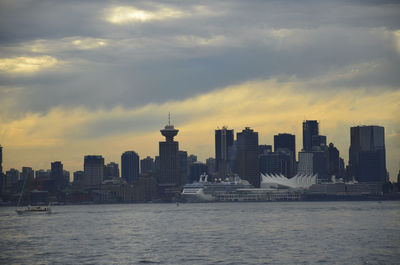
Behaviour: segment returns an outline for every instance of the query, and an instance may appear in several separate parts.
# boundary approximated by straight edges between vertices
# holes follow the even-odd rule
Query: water
[[[400,202],[277,202],[275,203],[220,203],[198,204],[141,204],[105,205],[53,206],[54,214],[38,214],[22,216],[15,215],[14,208],[0,208],[0,264],[145,264],[149,263],[166,264],[314,264],[318,263],[333,264],[400,264]]]

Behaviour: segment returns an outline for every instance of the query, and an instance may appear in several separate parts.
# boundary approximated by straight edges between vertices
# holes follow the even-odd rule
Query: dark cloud
[[[249,80],[281,77],[311,79],[339,73],[313,89],[328,87],[344,88],[377,86],[383,89],[398,89],[400,81],[398,76],[400,35],[395,36],[393,30],[400,30],[400,5],[395,1],[362,1],[342,2],[300,1],[202,2],[202,7],[190,2],[173,1],[169,2],[129,1],[24,1],[3,1],[0,5],[0,44],[1,58],[24,56],[52,56],[62,63],[55,69],[47,69],[31,74],[0,72],[0,90],[7,89],[0,102],[11,101],[15,104],[2,104],[12,109],[2,110],[1,116],[29,112],[43,113],[57,106],[70,108],[78,106],[93,109],[121,106],[132,108],[152,102],[159,103],[171,100],[180,100],[215,89]],[[163,6],[181,11],[183,17],[140,23],[112,24],[105,20],[107,9],[116,5],[129,6],[152,11]],[[343,73],[356,67],[360,73],[347,76]],[[87,45],[81,47],[73,41],[86,41]],[[104,40],[104,46],[95,44]]]

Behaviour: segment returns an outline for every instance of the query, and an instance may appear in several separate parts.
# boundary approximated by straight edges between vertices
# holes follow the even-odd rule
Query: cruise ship
[[[240,179],[237,175],[231,176],[226,179],[215,182],[207,182],[207,175],[203,174],[200,178],[199,182],[185,185],[182,192],[182,196],[186,202],[227,202],[236,201],[240,202],[251,201],[269,201],[292,200],[300,200],[305,190],[315,182],[317,176],[296,176],[290,180],[283,176],[274,176],[261,174],[261,188],[255,188],[245,180]]]
[[[254,187],[245,180],[241,180],[237,175],[229,177],[223,180],[221,179],[215,182],[207,182],[208,175],[204,174],[200,176],[199,181],[190,184],[186,184],[183,188],[182,195],[186,202],[207,202],[218,201],[219,197],[225,194],[230,194],[234,193],[239,189],[250,189]]]

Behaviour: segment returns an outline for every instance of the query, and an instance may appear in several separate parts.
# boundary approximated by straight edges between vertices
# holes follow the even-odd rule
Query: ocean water
[[[284,202],[262,203],[216,203],[194,204],[143,204],[54,206],[52,214],[37,214],[18,216],[12,207],[0,207],[0,264],[195,264],[400,264],[400,202]]]

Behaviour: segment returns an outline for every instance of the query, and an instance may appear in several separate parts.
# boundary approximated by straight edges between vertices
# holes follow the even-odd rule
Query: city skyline
[[[64,168],[70,171],[82,170],[84,155],[102,155],[107,162],[118,162],[123,151],[134,150],[142,157],[158,155],[158,141],[163,140],[158,130],[165,125],[167,112],[172,112],[172,122],[180,131],[177,139],[180,149],[197,155],[201,161],[214,156],[214,130],[225,125],[238,132],[249,126],[259,133],[259,144],[273,144],[273,136],[280,133],[296,134],[296,153],[300,151],[302,142],[302,120],[320,120],[320,135],[327,135],[327,145],[332,141],[347,165],[350,140],[350,127],[361,125],[377,125],[385,127],[387,168],[393,182],[400,168],[400,81],[398,73],[400,66],[400,8],[397,2],[332,2],[311,1],[295,3],[279,2],[263,2],[245,3],[240,1],[195,3],[191,2],[147,1],[122,2],[81,1],[79,5],[74,2],[54,1],[35,3],[24,1],[16,3],[3,1],[0,5],[0,143],[3,147],[3,171],[28,166],[38,169],[49,169],[51,162],[62,161]]]
[[[124,151],[120,157],[120,160],[115,160],[111,161],[104,159],[104,166],[108,163],[115,164],[115,161],[118,168],[118,165],[122,165],[122,158],[125,154],[130,153],[134,153],[138,155],[138,165],[139,167],[139,163],[142,159],[151,158],[151,156],[141,156],[140,153],[136,153],[136,151]],[[178,129],[174,128],[174,125],[170,124],[170,114],[168,114],[168,124],[160,131],[162,132],[166,130],[165,128],[171,128],[177,132],[179,131]],[[274,142],[277,136],[283,134],[281,133],[273,136],[273,144],[269,144],[270,147],[276,148]],[[348,129],[352,130],[355,128],[363,127],[367,128],[372,126],[370,125],[359,125]],[[296,153],[299,154],[304,151],[305,151],[303,147],[301,146],[299,150],[297,150],[297,143],[296,145]],[[87,156],[98,156],[103,157],[104,155],[103,154],[89,155],[85,154],[83,158],[84,158],[84,162]],[[35,172],[38,170],[46,170],[46,167],[42,168],[36,168],[29,166],[29,168],[32,168]],[[211,158],[215,159],[215,154],[214,152],[214,156],[207,157],[203,160],[198,160],[204,162],[208,159]],[[226,126],[222,126],[225,130],[229,130],[235,132],[235,130]],[[395,181],[396,181],[396,175],[392,177],[388,180]],[[59,163],[59,161],[54,161],[56,162],[51,161],[50,163],[52,168],[54,163]],[[80,171],[84,168],[79,168],[74,170],[70,172],[73,172]],[[335,142],[329,142],[323,144],[323,145],[327,146]],[[217,127],[216,129],[215,127],[215,132],[220,131],[221,131],[219,127]],[[249,127],[244,127],[243,131],[251,129]],[[344,157],[345,155],[341,153],[340,154],[340,149],[339,152],[340,157]],[[266,144],[264,143],[259,143],[258,146],[262,146]],[[344,161],[346,167],[349,161]],[[304,122],[306,122],[307,121],[303,121],[302,129],[304,129]],[[236,143],[238,139],[235,136],[234,140]],[[197,158],[197,154],[193,152],[192,154],[196,156]],[[156,154],[152,157],[156,158],[158,154]],[[180,151],[187,152],[187,150],[181,150],[180,148]],[[311,122],[315,122],[316,120],[311,120]],[[217,141],[217,137],[213,140]],[[214,142],[214,146],[216,149],[216,146]],[[70,177],[71,181],[73,176]],[[317,121],[318,123],[318,128],[319,126],[319,122]],[[377,126],[379,127],[383,129],[383,127]],[[296,137],[296,134],[292,136]],[[12,167],[8,169],[14,169]],[[373,126],[371,127],[375,126],[377,125],[371,125]],[[349,153],[350,151],[350,146],[349,148]],[[121,175],[122,173],[122,168],[121,170]],[[283,133],[284,136],[286,134],[284,133]],[[18,171],[18,168],[14,168],[17,169]],[[139,170],[139,168],[136,169]],[[4,170],[4,165],[3,168]],[[140,171],[142,170],[141,168]],[[6,171],[5,169],[4,172]],[[389,169],[388,172],[389,174]]]

